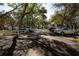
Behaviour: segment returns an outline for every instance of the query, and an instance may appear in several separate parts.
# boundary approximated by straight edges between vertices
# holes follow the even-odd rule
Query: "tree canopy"
[[[57,3],[59,4],[54,4],[54,7],[55,5],[58,9],[59,8],[61,9],[57,11],[53,17],[52,15],[51,21],[52,21],[58,24],[59,22],[61,25],[62,27],[64,24],[68,27],[77,29],[75,28],[79,27],[78,24],[79,22],[76,21],[78,21],[79,13],[79,6],[78,8],[79,4],[75,3]]]
[[[19,26],[20,29],[22,26],[29,27],[37,27],[38,28],[43,27],[44,23],[46,19],[46,17],[45,13],[47,13],[47,10],[43,7],[41,7],[41,5],[34,3],[8,3],[7,5],[13,9],[0,15],[1,19],[2,18],[7,15],[10,15],[11,19],[12,17],[14,22],[15,20],[15,25],[13,22],[14,25]],[[8,22],[6,18],[5,20]],[[2,4],[1,3],[1,5],[2,5]],[[8,17],[7,16],[7,18],[8,18]]]

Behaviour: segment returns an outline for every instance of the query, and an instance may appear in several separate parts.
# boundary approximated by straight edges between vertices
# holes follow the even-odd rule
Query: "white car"
[[[58,28],[54,29],[55,34],[56,33],[63,34],[76,34],[76,30],[75,29],[65,28]]]
[[[57,33],[61,33],[62,32],[62,28],[56,28],[52,30],[54,31],[52,32]]]

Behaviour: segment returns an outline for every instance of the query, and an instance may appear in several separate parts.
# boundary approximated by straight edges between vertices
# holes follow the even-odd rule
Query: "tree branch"
[[[21,16],[19,28],[21,26],[23,22],[22,21],[24,17],[26,14],[30,14],[32,11],[35,5],[34,3],[33,6],[29,12],[25,12],[27,8],[28,4],[26,3],[24,7],[24,9]]]
[[[24,15],[29,14],[30,14],[35,6],[35,4],[33,4],[33,6],[30,11],[25,13]]]
[[[24,4],[23,3],[24,7],[23,12],[22,12],[20,20],[19,27],[24,23],[22,21],[25,15],[24,14],[27,8],[28,4],[28,3]]]
[[[17,6],[13,9],[1,15],[0,16],[1,17],[6,15],[15,10],[20,6],[22,6],[20,5],[18,6]]]

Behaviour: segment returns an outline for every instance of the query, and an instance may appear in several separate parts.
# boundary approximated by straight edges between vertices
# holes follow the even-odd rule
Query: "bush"
[[[0,32],[3,36],[10,35],[16,34],[16,30],[0,30]]]
[[[79,43],[79,36],[74,39]]]

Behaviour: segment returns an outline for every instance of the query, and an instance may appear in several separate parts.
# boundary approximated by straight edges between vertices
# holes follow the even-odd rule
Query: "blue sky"
[[[51,5],[53,4],[49,3],[47,4],[43,4],[43,6],[47,9],[47,13],[46,16],[47,14],[47,19],[48,19],[53,15],[56,10],[56,8]]]
[[[6,6],[8,5],[3,5],[5,6],[0,6],[0,11],[5,10],[5,11],[9,11],[13,8]]]
[[[56,9],[54,7],[53,8],[51,3],[50,3],[46,4],[41,5],[44,6],[47,10],[47,15],[46,13],[47,19],[51,18],[49,17],[52,16],[54,13]],[[0,11],[5,10],[5,11],[9,11],[13,8],[6,6],[8,5],[3,5],[5,6],[0,6]]]

